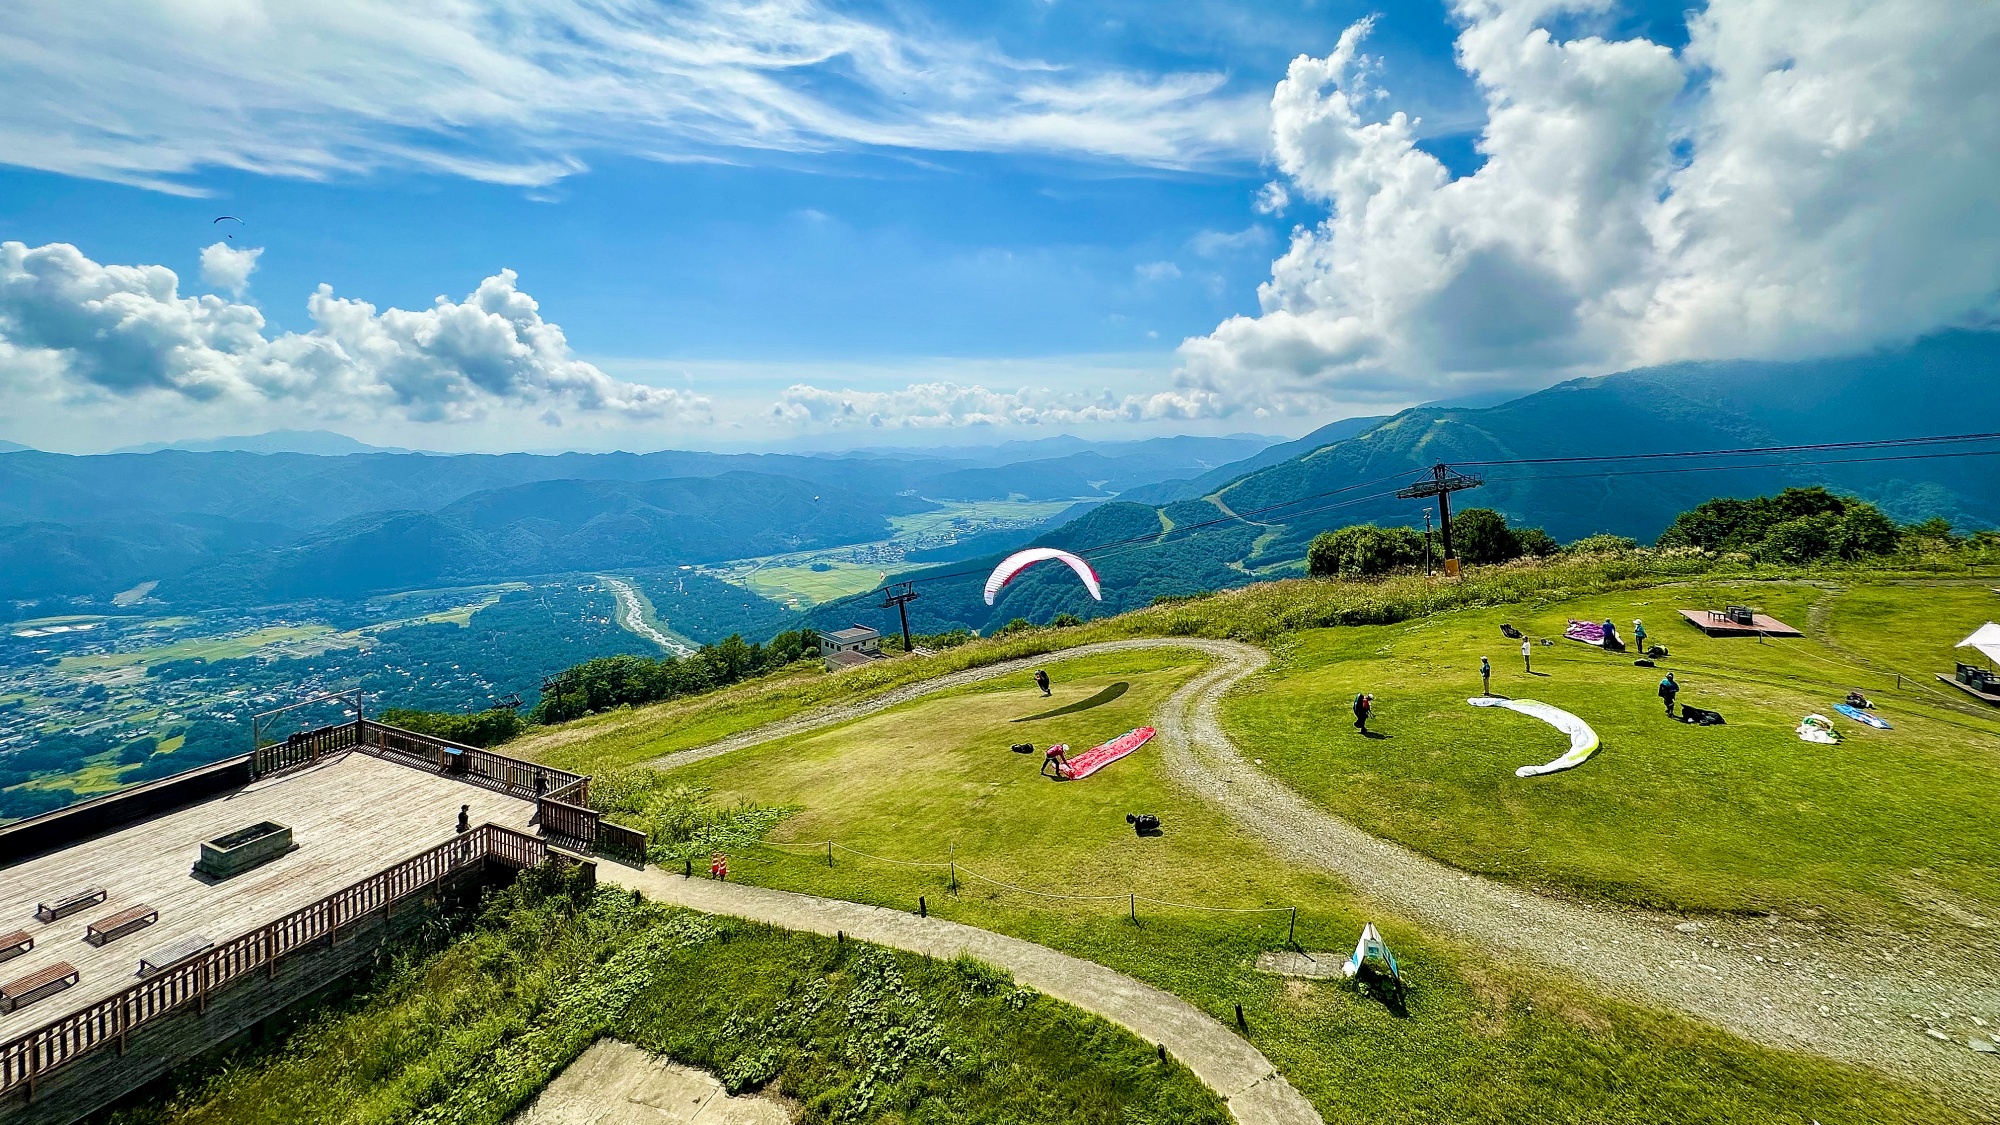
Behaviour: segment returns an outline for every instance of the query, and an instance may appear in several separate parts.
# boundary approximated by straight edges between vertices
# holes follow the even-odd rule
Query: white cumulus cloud
[[[617,381],[573,356],[561,328],[545,320],[509,269],[487,278],[461,302],[440,297],[428,310],[377,309],[366,302],[338,297],[324,284],[307,300],[313,330],[269,335],[260,310],[213,295],[182,296],[177,275],[165,266],[100,265],[66,243],[36,247],[0,242],[0,396],[57,393],[77,400],[155,396],[182,402],[294,403],[336,414],[368,413],[419,421],[461,421],[478,418],[490,407],[535,405],[639,419],[706,419],[708,401],[679,391]]]
[[[1107,392],[1092,393],[1033,388],[1005,391],[948,382],[927,382],[887,391],[832,390],[801,383],[785,389],[769,411],[774,421],[814,429],[936,429],[971,426],[1066,425],[1165,420],[1191,420],[1221,416],[1221,403],[1214,394],[1196,387],[1119,397]]]
[[[1410,402],[1449,390],[1526,385],[1576,373],[1692,357],[1799,357],[1850,351],[2000,314],[2000,8],[1934,0],[1713,0],[1690,20],[1690,43],[1679,53],[1644,39],[1558,38],[1547,29],[1561,15],[1602,11],[1602,2],[1457,0],[1459,61],[1486,101],[1478,172],[1455,178],[1418,144],[1417,122],[1397,111],[1362,49],[1371,22],[1353,24],[1326,58],[1297,58],[1272,98],[1273,155],[1288,181],[1261,195],[1263,211],[1303,198],[1328,207],[1324,222],[1298,230],[1260,291],[1260,315],[1235,317],[1182,345],[1182,380],[1238,403],[1328,396],[1344,401]]]
[[[200,271],[203,282],[210,286],[228,291],[239,298],[247,287],[250,276],[263,252],[263,248],[239,248],[220,240],[203,249],[200,255]]]
[[[314,179],[384,167],[412,168],[503,183],[544,184],[576,172],[598,152],[668,160],[739,158],[746,151],[805,153],[866,149],[1043,152],[1179,168],[1256,155],[1266,119],[1258,99],[1226,91],[1227,75],[1211,71],[1154,72],[1011,57],[988,41],[956,36],[897,6],[860,14],[820,0],[499,0],[483,4],[337,0],[303,4],[18,0],[0,7],[0,52],[10,63],[0,87],[0,159],[53,171],[185,191],[176,179],[208,166]]]

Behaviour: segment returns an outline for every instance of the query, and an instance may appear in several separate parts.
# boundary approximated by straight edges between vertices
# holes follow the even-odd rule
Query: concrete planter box
[[[290,828],[273,822],[261,822],[202,843],[200,859],[195,866],[195,871],[217,879],[226,879],[285,855],[295,847]]]

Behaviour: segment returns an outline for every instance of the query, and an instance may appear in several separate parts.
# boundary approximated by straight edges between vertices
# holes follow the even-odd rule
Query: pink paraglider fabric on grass
[[[1603,627],[1600,623],[1591,621],[1582,621],[1571,619],[1564,634],[1567,638],[1589,644],[1602,646],[1604,639]]]
[[[1141,747],[1157,734],[1155,728],[1149,726],[1135,729],[1080,754],[1068,758],[1068,766],[1062,773],[1066,779],[1075,780],[1084,778]]]
[[[1070,552],[1047,547],[1026,549],[1009,556],[996,567],[987,580],[984,591],[984,600],[987,605],[993,605],[1001,589],[1033,564],[1051,559],[1061,560],[1081,579],[1094,600],[1103,600],[1098,576],[1085,560]]]

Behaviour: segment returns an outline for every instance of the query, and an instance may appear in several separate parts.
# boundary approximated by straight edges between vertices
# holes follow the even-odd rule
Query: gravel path
[[[855,938],[942,959],[966,954],[1010,971],[1018,982],[1117,1023],[1169,1052],[1226,1101],[1234,1119],[1242,1125],[1323,1125],[1321,1117],[1252,1044],[1184,1000],[1098,964],[1025,941],[949,921],[845,901],[668,873],[652,867],[641,871],[605,863],[598,868],[600,881],[637,890],[655,901],[831,936],[840,931]]]
[[[2000,1119],[2000,1056],[1973,1053],[1966,1044],[1982,1016],[1990,1035],[2000,1023],[2000,974],[1980,956],[1958,958],[1893,934],[1844,943],[1800,924],[1758,920],[1697,920],[1570,901],[1474,876],[1357,829],[1245,762],[1219,723],[1219,703],[1225,692],[1269,663],[1266,651],[1243,643],[1189,638],[1145,638],[1083,646],[1065,652],[971,669],[894,690],[871,700],[810,712],[700,748],[666,756],[647,764],[665,769],[871,714],[948,688],[1021,672],[1056,659],[1138,649],[1185,648],[1207,653],[1215,664],[1173,694],[1156,721],[1174,778],[1224,810],[1290,861],[1339,874],[1381,906],[1498,957],[1530,959],[1620,996],[1685,1012],[1759,1043],[1871,1066],[1932,1089],[1987,1119]]]

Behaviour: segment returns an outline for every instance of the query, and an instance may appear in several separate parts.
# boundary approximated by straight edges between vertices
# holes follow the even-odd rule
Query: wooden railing
[[[593,848],[597,840],[601,819],[598,813],[585,807],[549,798],[545,798],[538,802],[538,825],[545,834],[562,838],[573,847]]]
[[[284,741],[256,747],[253,775],[260,777],[281,773],[315,764],[327,756],[353,749],[358,739],[357,723],[346,723],[293,734]]]
[[[379,912],[386,915],[397,901],[439,884],[448,877],[490,857],[518,868],[534,867],[548,857],[547,845],[539,838],[488,823],[477,828],[129,987],[123,991],[0,1046],[0,1096],[25,1085],[31,1098],[36,1083],[53,1071],[98,1048],[115,1042],[122,1050],[129,1035],[146,1024],[191,1004],[204,1011],[212,993],[263,968],[275,976],[281,958],[321,939],[337,940],[340,928]]]
[[[589,777],[435,737],[366,720],[346,726],[359,729],[357,749],[379,757],[449,776],[518,797],[535,800],[545,796],[581,804],[587,802]]]
[[[600,819],[596,827],[595,852],[643,866],[647,858],[649,838],[647,833],[608,821]]]

